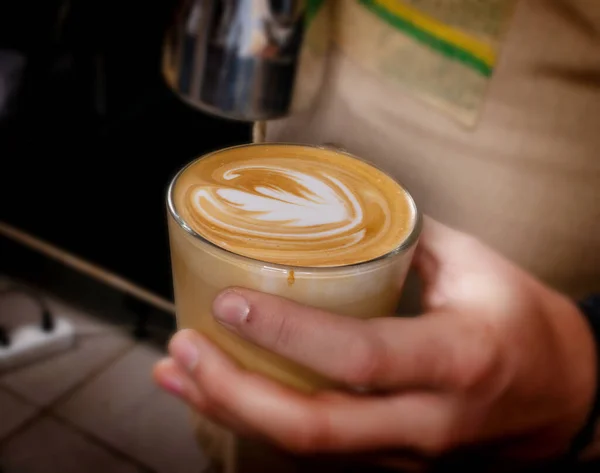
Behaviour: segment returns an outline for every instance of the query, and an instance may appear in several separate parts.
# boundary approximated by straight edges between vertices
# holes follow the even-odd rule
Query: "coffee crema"
[[[373,260],[399,248],[415,228],[416,210],[408,193],[388,175],[361,160],[340,152],[312,146],[277,144],[264,144],[229,148],[198,159],[185,168],[177,178],[171,195],[175,211],[187,226],[213,244],[237,254],[270,263],[306,267],[330,267],[350,265]]]

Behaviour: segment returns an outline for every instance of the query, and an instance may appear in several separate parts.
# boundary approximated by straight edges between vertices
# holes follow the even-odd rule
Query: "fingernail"
[[[228,292],[218,296],[213,305],[213,310],[215,318],[220,322],[226,325],[235,326],[246,320],[250,310],[249,305],[245,298],[238,294],[233,292]]]
[[[163,376],[160,381],[161,386],[165,389],[174,394],[181,395],[183,391],[184,384],[182,379],[178,376],[173,374],[168,374],[170,375]]]
[[[199,360],[199,352],[197,347],[194,342],[187,338],[181,337],[182,338],[175,339],[172,344],[172,352],[173,358],[189,372],[193,371],[197,365]]]

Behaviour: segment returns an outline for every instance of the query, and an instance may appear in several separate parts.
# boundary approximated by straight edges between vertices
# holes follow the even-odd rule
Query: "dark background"
[[[33,2],[0,2],[0,49],[14,49],[26,57],[27,65],[18,93],[12,100],[9,115],[0,120],[0,219],[116,273],[162,296],[171,298],[171,288],[164,200],[167,182],[184,163],[209,150],[250,141],[250,125],[215,118],[186,106],[166,88],[160,73],[160,59],[163,34],[173,6],[171,1],[57,0]]]

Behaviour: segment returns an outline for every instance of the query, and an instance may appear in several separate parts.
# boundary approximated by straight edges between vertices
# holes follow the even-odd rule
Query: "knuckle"
[[[270,345],[276,352],[279,348],[284,348],[289,345],[291,339],[293,338],[295,330],[295,325],[292,318],[285,316],[285,312],[280,311],[270,316],[270,324],[272,327]]]
[[[429,457],[433,458],[441,456],[453,450],[455,443],[449,435],[443,430],[440,430],[436,435],[432,435],[427,438],[423,443],[421,447],[422,452]]]
[[[442,418],[440,423],[425,436],[423,438],[419,449],[423,453],[432,458],[441,456],[452,451],[461,444],[461,434],[460,427],[462,423],[460,418],[457,418],[457,414],[448,412],[447,415]]]
[[[342,381],[353,386],[368,386],[376,382],[382,363],[385,358],[383,345],[378,343],[373,337],[364,337],[359,339],[353,344],[352,351],[353,356],[349,362],[345,364],[347,367]]]
[[[294,430],[282,439],[284,447],[289,451],[298,455],[310,455],[322,452],[327,450],[331,444],[331,439],[330,430],[327,423],[319,413],[304,416],[304,421],[295,426]]]
[[[305,434],[295,434],[294,436],[287,439],[284,445],[287,450],[294,454],[299,455],[311,455],[315,453],[317,448],[316,443],[313,439]]]
[[[206,415],[211,413],[211,406],[206,397],[202,396],[195,396],[190,399],[190,402],[195,410],[198,412]]]
[[[188,373],[193,383],[197,386],[202,387],[205,383],[205,375],[201,369],[197,366],[195,367]]]
[[[218,373],[214,373],[209,369],[197,369],[194,373],[194,379],[199,390],[202,394],[202,398],[200,401],[204,410],[211,410],[216,407],[223,405],[228,397],[230,386],[224,377],[218,375]]]
[[[457,364],[456,371],[456,380],[457,388],[463,391],[469,391],[476,390],[488,384],[491,378],[497,375],[500,366],[501,358],[501,349],[500,344],[493,328],[488,325],[484,324],[480,325],[469,334],[468,343],[468,349],[463,351],[462,357]]]
[[[223,390],[228,388],[220,383],[207,382],[205,381],[200,383],[201,390],[204,394],[207,403],[214,404],[219,401],[223,394]]]

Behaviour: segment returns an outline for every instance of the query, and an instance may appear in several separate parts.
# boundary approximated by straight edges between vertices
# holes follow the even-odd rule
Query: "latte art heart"
[[[279,245],[286,241],[291,241],[295,245],[308,243],[312,240],[348,236],[354,241],[360,241],[364,236],[362,205],[345,185],[337,179],[317,171],[314,176],[274,166],[270,167],[246,165],[235,168],[224,173],[222,179],[231,185],[226,187],[209,187],[199,186],[191,191],[191,202],[198,215],[217,226],[221,226],[238,238],[259,237],[265,240],[272,240]],[[264,183],[250,188],[244,184],[246,174],[251,175],[250,180],[262,181]],[[268,185],[268,177],[275,177],[279,184]]]
[[[178,179],[175,191],[175,207],[185,222],[200,235],[217,245],[241,255],[269,262],[299,266],[335,266],[351,264],[376,258],[396,248],[412,228],[414,217],[407,194],[398,184],[379,170],[346,155],[316,148],[297,146],[273,145],[253,156],[253,146],[242,150],[234,148],[200,159],[187,168]]]

